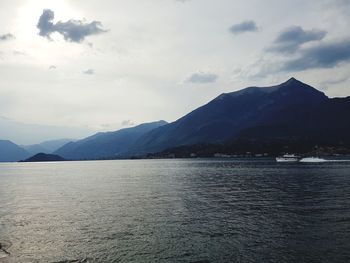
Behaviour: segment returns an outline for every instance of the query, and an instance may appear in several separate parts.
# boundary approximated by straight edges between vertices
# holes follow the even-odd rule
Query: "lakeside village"
[[[323,146],[314,146],[313,149],[306,149],[295,147],[291,147],[286,145],[281,148],[279,147],[274,150],[270,148],[267,152],[255,149],[249,151],[245,151],[241,149],[231,150],[221,148],[213,145],[211,147],[207,145],[205,146],[197,146],[187,146],[179,147],[163,151],[163,152],[151,154],[147,154],[144,158],[149,159],[166,158],[274,158],[278,156],[282,156],[286,154],[295,154],[302,157],[304,156],[339,157],[350,157],[350,149],[347,147]]]

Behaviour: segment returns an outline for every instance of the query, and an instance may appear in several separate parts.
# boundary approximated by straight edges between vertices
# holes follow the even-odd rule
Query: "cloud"
[[[260,58],[253,63],[247,66],[239,75],[244,76],[250,79],[262,78],[274,74],[286,72],[295,72],[313,69],[319,69],[332,68],[342,63],[350,62],[350,39],[346,39],[334,41],[325,41],[324,39],[327,33],[326,31],[317,29],[305,30],[299,26],[293,26],[287,28],[279,33],[271,46],[265,49],[265,53],[261,54]],[[310,43],[312,45],[302,45],[305,43]]]
[[[12,51],[13,56],[14,55],[21,56],[26,56],[27,54],[28,53],[21,51],[16,50]]]
[[[350,9],[350,1],[348,0],[325,0],[323,8],[327,10],[332,9],[338,11],[338,14],[343,15],[348,18],[348,16]]]
[[[236,24],[230,27],[230,32],[236,35],[241,34],[247,32],[254,32],[258,31],[258,28],[255,22],[251,20],[246,20],[248,21],[244,21],[238,24]]]
[[[129,119],[127,120],[122,121],[121,125],[124,126],[133,126],[136,124],[134,122]]]
[[[82,73],[87,75],[91,75],[95,74],[95,73],[94,69],[88,69],[82,72]]]
[[[102,33],[107,32],[107,30],[102,29],[102,25],[100,21],[95,21],[88,23],[86,23],[80,20],[74,20],[72,19],[66,22],[61,22],[53,23],[54,16],[54,12],[49,9],[45,9],[40,17],[38,22],[37,27],[40,31],[39,30],[39,35],[47,38],[51,40],[51,34],[55,32],[61,33],[66,41],[71,42],[81,43],[87,36],[94,35]]]
[[[0,114],[0,120],[11,121],[13,120],[5,116],[1,116]]]
[[[262,56],[253,63],[245,67],[245,69],[238,76],[254,80],[257,79],[264,78],[270,75],[275,75],[279,73],[293,72],[297,72],[315,69],[327,69],[336,67],[346,63],[350,63],[350,39],[346,39],[335,41],[318,43],[309,47],[300,48],[291,56],[272,57],[270,56]],[[332,83],[325,83],[328,84],[338,84],[334,82]],[[342,82],[340,79],[338,83]]]
[[[58,67],[54,65],[50,65],[49,68],[50,69],[56,69]]]
[[[347,81],[350,79],[350,76],[342,76],[344,77],[330,79],[322,82],[320,85],[323,90],[327,90],[330,86],[337,85]]]
[[[309,69],[320,68],[331,68],[336,66],[344,62],[350,62],[350,39],[345,40],[326,43],[322,43],[318,45],[301,50],[300,51],[298,57],[290,60],[286,61],[281,70],[288,71],[300,71]]]
[[[209,83],[213,83],[217,81],[218,77],[218,75],[212,73],[198,72],[191,75],[191,76],[187,78],[185,82],[191,83],[202,84]]]
[[[13,39],[16,37],[12,34],[8,33],[6,34],[0,35],[0,41],[4,41]]]
[[[288,28],[287,28],[279,33],[272,46],[267,49],[267,51],[281,53],[293,53],[303,44],[307,42],[323,40],[322,39],[326,36],[327,32],[323,30],[311,29],[313,30],[305,30],[299,26],[293,26]]]

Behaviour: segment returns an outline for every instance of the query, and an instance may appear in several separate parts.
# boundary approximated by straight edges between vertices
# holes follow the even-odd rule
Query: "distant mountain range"
[[[42,125],[30,124],[18,122],[2,116],[0,112],[0,138],[10,140],[18,144],[25,145],[37,143],[37,142],[50,140],[53,138],[81,138],[87,136],[93,132],[93,130],[88,128],[80,127],[68,127],[58,126]]]
[[[251,87],[235,92],[222,94],[207,104],[195,110],[176,121],[158,128],[142,136],[135,144],[128,154],[144,154],[152,152],[158,152],[172,147],[202,143],[218,143],[233,139],[240,136],[246,135],[246,132],[256,129],[260,131],[261,127],[269,127],[273,130],[267,128],[266,133],[274,132],[276,137],[280,134],[272,126],[281,125],[286,126],[287,130],[295,125],[299,125],[299,114],[301,110],[313,112],[319,110],[316,108],[327,104],[330,100],[326,95],[310,86],[292,78],[286,82],[276,86],[260,88],[261,87]],[[304,130],[301,125],[299,130]],[[305,126],[311,123],[304,123]]]
[[[150,153],[160,152],[170,148],[202,144],[228,144],[234,147],[234,142],[239,141],[240,146],[247,145],[243,142],[251,140],[274,143],[275,140],[307,142],[311,145],[327,142],[336,144],[350,141],[350,117],[350,98],[340,98],[330,99],[325,94],[310,86],[292,78],[282,84],[270,87],[250,87],[239,91],[222,94],[207,104],[193,111],[174,122],[167,124],[163,123],[157,127],[152,126],[149,130],[140,132],[130,140],[127,132],[135,131],[136,127],[111,133],[102,133],[63,147],[54,153],[70,159],[143,156]],[[116,140],[106,139],[125,133],[122,140]]]
[[[18,161],[22,159],[28,158],[30,155],[27,151],[10,141],[6,140],[0,140],[0,162],[11,162]]]
[[[44,153],[48,154],[52,153],[67,143],[77,141],[73,139],[59,139],[55,140],[45,141],[43,142],[38,144],[30,145],[22,145],[20,146],[32,155],[34,155],[40,153]]]
[[[306,151],[315,145],[342,146],[350,147],[350,97],[344,98],[328,98],[325,94],[310,86],[292,78],[282,84],[270,87],[250,87],[239,91],[222,94],[213,100],[172,123],[167,123],[163,121],[142,124],[134,127],[111,132],[98,133],[94,135],[75,142],[69,142],[53,152],[67,159],[92,159],[115,158],[128,158],[134,156],[143,156],[172,149],[179,151],[198,149],[205,152],[209,149],[214,150],[224,149],[229,152],[234,148],[243,150],[253,147],[263,150],[269,148],[279,151],[283,145],[293,145],[295,150],[302,149]],[[39,147],[45,147],[41,143]]]
[[[31,156],[39,153],[50,154],[69,142],[75,141],[70,139],[59,139],[55,140],[45,141],[41,143],[33,145],[18,145],[8,140],[0,140],[0,162],[12,162],[16,161],[23,160]]]
[[[168,123],[164,121],[156,121],[158,122],[147,123],[136,126],[131,128],[127,128],[112,132],[108,132],[98,133],[94,135],[81,140],[75,142],[71,142],[65,145],[53,153],[63,157],[66,159],[97,159],[113,157],[117,157],[126,152],[132,147],[139,138],[156,128],[163,126]]]

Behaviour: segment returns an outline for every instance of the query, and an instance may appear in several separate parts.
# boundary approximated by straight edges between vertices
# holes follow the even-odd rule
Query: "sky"
[[[0,4],[0,108],[0,139],[11,139],[17,143],[28,144],[50,139],[83,137],[98,131],[114,130],[161,119],[171,122],[209,101],[224,92],[230,92],[250,86],[266,86],[282,83],[292,76],[321,90],[331,97],[350,96],[350,2],[346,0],[243,0],[123,0],[2,0]]]

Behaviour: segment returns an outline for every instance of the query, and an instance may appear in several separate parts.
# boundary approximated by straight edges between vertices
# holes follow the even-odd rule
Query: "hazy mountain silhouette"
[[[242,135],[242,132],[253,127],[270,126],[273,130],[273,126],[282,121],[284,121],[287,115],[290,121],[298,122],[298,118],[294,110],[297,109],[310,110],[312,113],[323,102],[327,109],[328,97],[323,93],[310,86],[299,81],[294,78],[292,78],[282,84],[270,87],[250,87],[239,91],[222,94],[207,104],[193,111],[185,116],[174,122],[151,131],[140,138],[135,144],[128,154],[136,154],[135,155],[161,151],[168,148],[186,145],[190,145],[202,143],[213,143],[222,142]],[[303,130],[302,125],[311,124],[302,122],[299,131]],[[291,122],[288,127],[295,125]],[[271,132],[267,129],[267,133]]]
[[[77,140],[69,139],[59,139],[55,140],[51,140],[42,142],[42,143],[30,145],[22,145],[21,147],[23,148],[31,154],[34,155],[40,153],[44,153],[48,154],[52,153],[67,143],[76,141]]]
[[[23,123],[6,118],[7,117],[0,116],[0,138],[10,140],[14,142],[19,145],[39,144],[42,141],[50,140],[53,138],[81,138],[93,133],[95,131],[84,127],[68,127],[60,126],[40,125]]]
[[[21,160],[26,158],[30,156],[30,154],[25,150],[19,146],[8,140],[0,140],[0,162],[12,162]]]
[[[112,132],[108,132],[98,133],[94,135],[81,140],[75,142],[71,142],[63,146],[56,151],[54,153],[59,155],[67,159],[96,159],[108,157],[117,156],[121,153],[127,151],[141,136],[154,129],[167,124],[167,122],[163,121],[156,121],[158,122],[147,123],[136,126],[131,128],[127,128]]]
[[[45,148],[39,144],[36,144],[32,145],[21,145],[22,148],[26,150],[26,151],[32,155],[34,155],[38,153],[50,153],[48,149]]]

